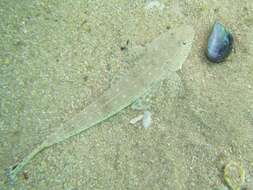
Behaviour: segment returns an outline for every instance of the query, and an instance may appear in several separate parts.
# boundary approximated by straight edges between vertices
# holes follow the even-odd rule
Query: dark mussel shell
[[[218,22],[217,21],[213,27],[213,28],[212,32],[209,37],[208,42],[206,54],[207,58],[212,62],[217,63],[219,63],[225,60],[231,52],[231,51],[233,47],[233,38],[232,34],[220,23]]]

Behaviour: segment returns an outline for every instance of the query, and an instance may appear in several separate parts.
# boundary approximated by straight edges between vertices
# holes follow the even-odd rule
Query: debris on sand
[[[151,116],[151,112],[148,111],[144,111],[144,113],[130,120],[130,124],[134,125],[139,122],[142,121],[142,125],[145,129],[150,127],[150,126],[152,122]]]
[[[147,0],[146,3],[145,7],[146,9],[151,11],[156,9],[162,11],[164,9],[165,5],[157,0]]]
[[[134,125],[143,119],[143,115],[144,114],[140,115],[130,120],[130,124]]]
[[[151,112],[147,111],[144,111],[143,120],[142,119],[142,124],[145,129],[150,127],[150,126],[152,122],[151,116]]]
[[[224,179],[227,184],[231,189],[232,190],[240,190],[245,181],[245,171],[241,164],[233,161],[231,161],[225,166],[224,171]]]

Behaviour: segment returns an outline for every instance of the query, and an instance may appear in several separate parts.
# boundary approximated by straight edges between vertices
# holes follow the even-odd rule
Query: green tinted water
[[[252,61],[253,39],[252,31],[253,25],[252,11],[253,6],[250,1],[231,2],[227,0],[219,1],[159,1],[165,5],[163,9],[148,11],[144,1],[110,1],[27,1],[23,2],[7,1],[0,1],[0,41],[0,119],[0,188],[6,188],[4,169],[19,162],[51,133],[61,128],[61,124],[84,109],[87,105],[106,91],[114,83],[130,71],[133,63],[127,61],[131,55],[127,52],[135,45],[145,45],[170,28],[186,23],[191,24],[197,32],[190,56],[179,73],[181,84],[172,90],[173,82],[169,79],[164,81],[162,85],[149,101],[153,120],[152,126],[147,130],[129,125],[129,121],[140,113],[129,108],[95,128],[51,148],[38,155],[25,169],[25,174],[21,174],[18,178],[16,189],[165,189],[213,189],[222,184],[222,167],[231,160],[243,162],[249,185],[252,180],[253,144],[253,69]],[[233,33],[235,37],[235,50],[225,64],[213,65],[207,62],[203,54],[207,37],[213,24],[219,18]],[[127,50],[122,51],[121,46],[126,46]]]

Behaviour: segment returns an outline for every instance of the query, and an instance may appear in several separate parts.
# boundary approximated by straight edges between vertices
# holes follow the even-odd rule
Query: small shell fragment
[[[233,161],[231,161],[225,166],[224,171],[224,179],[227,184],[231,189],[232,190],[240,190],[242,185],[244,184],[245,180],[245,172],[241,164],[238,163]]]
[[[130,120],[130,124],[134,125],[135,124],[143,119],[143,115],[140,115]]]
[[[162,11],[164,9],[165,5],[157,0],[148,0],[146,3],[145,9],[146,8],[148,10],[152,10],[156,9]]]
[[[148,111],[144,111],[143,120],[142,119],[142,124],[144,128],[149,128],[152,122],[151,115],[152,114]]]

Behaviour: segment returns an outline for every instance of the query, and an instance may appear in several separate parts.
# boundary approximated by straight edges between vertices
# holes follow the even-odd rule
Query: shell
[[[244,184],[245,180],[245,171],[241,164],[233,161],[231,161],[225,166],[224,171],[224,179],[227,184],[231,189],[232,190],[240,190],[242,185]]]
[[[145,129],[149,128],[152,122],[151,115],[152,114],[148,111],[144,111],[143,119],[142,124]]]
[[[206,54],[207,58],[212,62],[217,63],[219,63],[225,60],[229,55],[230,54],[233,47],[233,37],[231,33],[219,22],[216,22],[213,27],[213,29],[209,37],[208,42]]]

